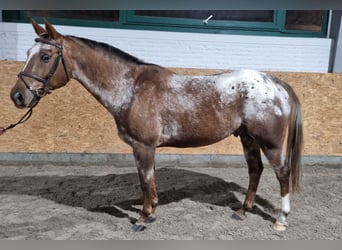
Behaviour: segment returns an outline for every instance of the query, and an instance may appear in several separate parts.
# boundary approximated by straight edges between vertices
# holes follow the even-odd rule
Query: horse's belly
[[[197,147],[209,145],[217,142],[231,135],[234,131],[238,129],[241,123],[239,118],[233,121],[227,119],[225,122],[217,122],[219,121],[214,119],[210,120],[203,121],[199,124],[191,124],[187,126],[185,125],[180,126],[174,123],[170,123],[162,128],[163,130],[160,139],[159,147],[163,146],[178,147]]]
[[[219,141],[225,138],[226,137],[220,138],[203,138],[197,137],[199,138],[190,137],[192,138],[171,138],[168,140],[166,140],[159,145],[157,146],[160,147],[165,147],[163,146],[170,147],[184,148],[191,147],[199,147],[209,145]]]

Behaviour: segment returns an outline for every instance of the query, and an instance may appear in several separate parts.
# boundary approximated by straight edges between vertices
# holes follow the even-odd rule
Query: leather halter
[[[54,89],[50,87],[47,85],[55,73],[57,69],[60,62],[61,60],[67,80],[69,82],[70,78],[66,68],[65,61],[63,57],[63,39],[61,39],[61,43],[60,44],[53,41],[50,41],[46,39],[41,38],[37,38],[36,37],[35,42],[39,42],[54,46],[58,48],[58,55],[55,60],[53,65],[48,74],[44,77],[39,76],[26,72],[23,71],[18,74],[18,76],[23,82],[28,90],[30,90],[38,102],[43,96],[44,96],[48,93],[49,93]],[[37,88],[33,88],[26,82],[24,77],[30,78],[42,83],[44,85],[41,87]],[[42,94],[39,91],[43,89],[44,91]],[[48,88],[48,91],[45,91],[45,89]]]
[[[20,118],[18,122],[11,124],[6,128],[0,127],[0,135],[8,130],[13,128],[20,124],[21,124],[28,120],[32,116],[34,106],[37,104],[42,97],[53,90],[53,88],[49,87],[48,84],[51,78],[52,78],[56,71],[61,60],[64,70],[68,82],[70,79],[69,74],[68,74],[63,56],[62,52],[63,50],[63,39],[61,39],[61,43],[59,44],[53,41],[51,41],[41,38],[36,38],[35,41],[47,44],[54,46],[58,48],[58,55],[53,64],[52,67],[46,77],[42,77],[29,73],[23,71],[18,74],[18,77],[22,80],[26,87],[34,96],[37,101],[35,105],[30,107],[28,111]],[[41,82],[44,86],[34,89],[25,81],[24,76],[35,80]],[[42,89],[45,91],[41,95],[38,91]],[[45,90],[47,86],[50,90],[46,91]]]

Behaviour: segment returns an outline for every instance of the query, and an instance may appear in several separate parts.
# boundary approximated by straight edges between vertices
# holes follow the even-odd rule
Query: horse
[[[246,212],[252,211],[260,177],[264,168],[261,158],[261,151],[273,168],[280,185],[281,208],[273,226],[276,231],[284,231],[288,226],[287,217],[290,211],[290,193],[299,192],[301,179],[301,160],[303,137],[301,105],[299,99],[289,84],[269,74],[254,70],[240,70],[211,75],[190,76],[177,74],[171,70],[155,64],[147,63],[119,49],[104,43],[69,35],[62,35],[45,19],[45,27],[31,20],[37,37],[33,46],[27,53],[28,57],[15,85],[12,89],[10,95],[17,108],[34,108],[41,98],[58,88],[65,86],[72,78],[84,86],[112,115],[116,124],[119,137],[132,148],[138,172],[142,194],[142,208],[139,216],[132,229],[139,232],[156,219],[155,213],[158,203],[158,196],[155,180],[155,153],[157,147],[197,147],[215,143],[231,135],[240,137],[248,167],[249,183],[244,202],[235,213],[243,220],[246,216]]]

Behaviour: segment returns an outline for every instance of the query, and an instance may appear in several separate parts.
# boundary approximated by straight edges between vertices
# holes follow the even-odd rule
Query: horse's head
[[[32,20],[32,24],[35,31],[38,36],[35,40],[35,43],[32,48],[28,50],[26,63],[22,71],[18,74],[18,79],[10,94],[15,105],[20,108],[31,107],[35,106],[41,98],[55,89],[64,86],[69,80],[69,76],[63,56],[63,36],[55,30],[53,26],[46,21],[45,22],[45,29]]]

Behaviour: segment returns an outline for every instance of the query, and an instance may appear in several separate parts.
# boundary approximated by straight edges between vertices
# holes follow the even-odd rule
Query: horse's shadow
[[[77,207],[83,207],[90,211],[101,212],[107,213],[117,217],[127,217],[133,224],[136,220],[128,215],[127,211],[140,212],[133,206],[142,204],[140,185],[137,173],[129,173],[125,174],[111,174],[103,176],[30,176],[16,177],[12,176],[0,177],[0,194],[21,194],[37,196],[52,200],[61,204]],[[157,170],[157,182],[159,201],[160,204],[166,204],[188,198],[194,201],[227,207],[235,210],[241,207],[242,203],[236,196],[235,193],[246,194],[246,189],[233,182],[227,182],[222,179],[205,174],[182,169],[162,168]],[[259,206],[255,206],[251,212],[260,216],[264,219],[273,222],[276,220],[271,214],[275,214],[276,210],[272,204],[267,200],[257,195],[255,201]]]

